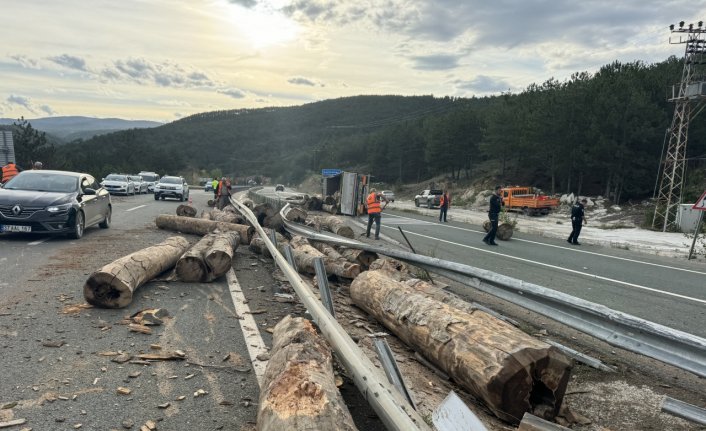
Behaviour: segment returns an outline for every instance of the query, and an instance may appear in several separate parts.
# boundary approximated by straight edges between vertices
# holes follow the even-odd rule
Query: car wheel
[[[416,198],[415,200],[415,206],[418,207],[420,206],[419,202]]]
[[[165,200],[165,196],[160,196],[161,200]]]
[[[112,213],[112,209],[109,205],[105,218],[99,225],[100,228],[106,229],[110,227]]]
[[[431,200],[428,200],[427,202],[427,206],[429,209],[433,208],[433,204]]]
[[[159,195],[158,194],[154,194],[154,200],[158,200],[159,199]]]
[[[74,224],[74,230],[70,233],[70,237],[74,239],[79,239],[83,236],[85,225],[85,221],[83,212],[78,211],[75,217]]]

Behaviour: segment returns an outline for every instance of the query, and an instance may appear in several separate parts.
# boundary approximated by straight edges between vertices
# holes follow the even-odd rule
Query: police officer
[[[567,240],[570,244],[577,245],[582,245],[578,242],[578,238],[582,228],[587,222],[584,211],[584,206],[587,202],[586,197],[579,202],[578,201],[573,205],[571,210],[572,232]]]
[[[495,242],[495,238],[497,231],[500,211],[503,204],[501,196],[502,187],[498,185],[495,188],[495,193],[491,196],[488,214],[491,226],[483,240],[487,244],[493,246],[499,245]]]

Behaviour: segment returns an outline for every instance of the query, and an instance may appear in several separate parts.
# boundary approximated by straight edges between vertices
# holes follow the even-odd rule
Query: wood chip
[[[245,314],[249,314],[254,315],[267,313],[267,310],[261,309],[257,310],[251,311],[246,311]]]
[[[166,409],[166,408],[170,407],[170,403],[168,402],[166,402],[166,403],[158,405],[158,408],[162,409]]]
[[[58,348],[64,345],[66,343],[63,341],[44,341],[43,343],[42,341],[42,346],[47,347]]]
[[[124,387],[118,387],[117,389],[117,393],[121,395],[128,395],[132,392],[131,389]]]
[[[134,323],[130,323],[129,325],[128,323],[128,329],[129,331],[141,333],[146,334],[152,334],[152,329],[145,325],[138,324]]]
[[[178,396],[176,399],[176,401],[181,401],[185,399],[187,397],[185,396],[181,395],[183,396]]]
[[[121,364],[127,362],[132,359],[132,356],[126,353],[123,353],[119,355],[112,358],[111,359],[112,362],[121,363]]]
[[[141,354],[137,355],[137,359],[150,360],[181,360],[185,359],[182,351],[181,354],[177,351],[178,352],[165,352],[161,353]]]
[[[23,419],[17,419],[5,422],[0,422],[0,428],[5,428],[13,426],[25,424],[26,423],[26,419],[22,418]]]
[[[157,344],[150,344],[150,349],[155,350],[161,350],[162,348],[162,346]]]

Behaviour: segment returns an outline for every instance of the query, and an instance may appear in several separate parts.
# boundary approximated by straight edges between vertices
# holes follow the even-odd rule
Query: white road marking
[[[591,278],[607,281],[627,286],[675,297],[704,304],[706,304],[706,300],[691,297],[640,285],[584,272],[536,261],[512,256],[495,252],[481,248],[471,246],[412,232],[406,232],[406,234],[418,236],[455,245],[495,255],[530,263],[555,269],[581,275]],[[389,229],[395,229],[388,226],[382,226]]]
[[[608,258],[636,263],[658,267],[687,272],[702,275],[706,275],[706,272],[682,268],[661,264],[654,263],[616,256],[578,249],[575,247],[568,247],[524,239],[517,238],[513,238],[513,241],[525,242],[533,244],[556,248],[564,250],[569,250],[573,252],[582,253]],[[444,227],[454,229],[470,232],[485,234],[485,231],[481,231],[443,224]],[[414,220],[416,219],[390,214],[385,215],[407,219]],[[437,223],[428,223],[431,224],[439,224]]]
[[[134,207],[126,210],[124,211],[128,212],[141,208],[148,206],[146,205],[140,205],[136,207]]]
[[[252,364],[259,386],[262,387],[262,381],[265,371],[268,362],[256,359],[258,355],[264,354],[268,354],[268,350],[258,329],[257,324],[246,303],[246,299],[242,293],[242,289],[236,277],[234,270],[231,268],[226,274],[228,287],[231,294],[237,315],[241,317],[239,320],[241,328],[245,338],[245,341]]]
[[[51,238],[49,237],[43,239],[27,243],[29,244],[27,245],[35,246],[33,245],[38,245],[47,241]]]

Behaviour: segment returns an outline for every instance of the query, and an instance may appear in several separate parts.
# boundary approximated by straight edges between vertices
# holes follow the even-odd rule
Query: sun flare
[[[238,34],[243,36],[251,43],[254,48],[261,48],[273,45],[283,44],[296,38],[299,31],[298,25],[293,21],[285,16],[280,12],[274,9],[259,5],[255,8],[250,9],[235,5],[229,5],[230,21]]]

